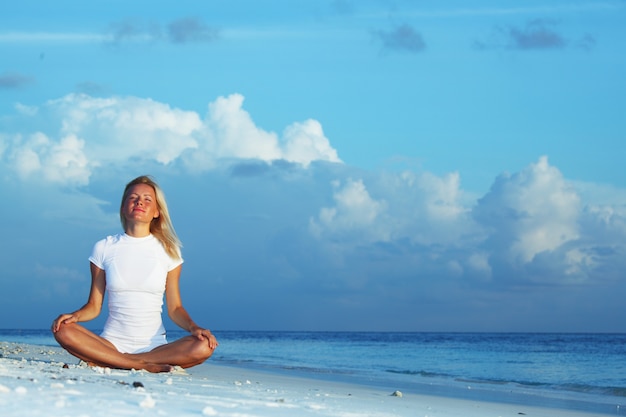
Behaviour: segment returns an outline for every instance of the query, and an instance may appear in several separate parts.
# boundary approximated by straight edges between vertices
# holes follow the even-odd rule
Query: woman
[[[125,233],[107,237],[95,244],[90,260],[92,282],[88,302],[74,313],[60,315],[52,324],[52,331],[57,342],[70,353],[92,365],[125,369],[144,369],[151,372],[168,372],[175,366],[186,368],[202,363],[211,356],[218,345],[216,338],[209,330],[199,327],[191,318],[182,305],[179,287],[179,280],[183,261],[180,252],[180,243],[171,223],[164,196],[159,186],[149,176],[140,176],[126,185],[120,208],[120,218]],[[171,343],[167,342],[161,316],[164,292],[169,317],[179,326],[192,334]],[[97,335],[77,323],[94,319],[100,314],[106,289],[108,293],[109,316],[101,335]]]

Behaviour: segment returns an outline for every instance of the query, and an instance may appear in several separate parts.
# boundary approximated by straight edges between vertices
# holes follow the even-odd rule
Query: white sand
[[[520,417],[589,417],[599,415],[574,411],[428,396],[405,392],[400,396],[392,396],[393,388],[387,391],[363,386],[280,375],[218,365],[210,363],[185,371],[163,374],[93,368],[78,365],[78,361],[59,348],[0,342],[0,416],[73,416],[220,416],[235,417],[258,416],[347,416],[473,417]]]

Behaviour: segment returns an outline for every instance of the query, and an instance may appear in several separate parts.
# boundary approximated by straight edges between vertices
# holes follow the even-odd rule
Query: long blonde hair
[[[138,184],[145,184],[150,186],[154,189],[159,216],[151,221],[150,228],[150,232],[160,241],[168,255],[174,259],[181,259],[181,249],[182,245],[175,231],[170,218],[164,193],[154,179],[148,175],[144,175],[134,179],[127,184],[124,190],[120,207],[120,218],[124,231],[127,226],[127,221],[123,213],[124,203],[131,187]]]

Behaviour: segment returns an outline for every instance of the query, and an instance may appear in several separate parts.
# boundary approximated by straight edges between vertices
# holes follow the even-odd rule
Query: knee
[[[74,339],[75,332],[75,323],[69,324],[62,324],[56,332],[53,332],[53,335],[56,341],[62,346],[70,345]]]
[[[52,333],[56,341],[60,343],[65,337],[66,329],[67,326],[65,325],[61,325],[56,331],[52,331]]]
[[[212,356],[214,349],[210,347],[207,340],[198,340],[194,345],[192,354],[197,361],[203,362]]]

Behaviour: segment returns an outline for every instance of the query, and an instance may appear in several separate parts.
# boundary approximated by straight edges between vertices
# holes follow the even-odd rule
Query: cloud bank
[[[89,283],[84,260],[94,241],[119,229],[116,210],[122,186],[134,175],[153,173],[165,188],[184,246],[189,303],[204,306],[202,294],[220,294],[211,306],[231,312],[216,320],[220,328],[270,328],[426,330],[624,330],[620,320],[609,319],[623,302],[616,295],[626,287],[623,272],[626,266],[626,190],[612,189],[608,200],[604,186],[570,181],[543,155],[518,172],[498,174],[489,190],[480,197],[461,188],[461,173],[438,175],[425,171],[370,172],[343,164],[318,120],[292,122],[279,134],[260,128],[243,106],[244,97],[236,93],[210,102],[205,115],[141,97],[94,98],[87,95],[71,94],[35,107],[17,106],[15,114],[6,117],[0,137],[2,216],[13,220],[5,229],[6,236],[17,236],[18,242],[3,241],[0,251],[12,254],[6,265],[2,314],[29,303],[35,287],[37,301],[51,316],[58,313],[60,299],[74,307],[84,301]],[[85,294],[68,295],[66,282],[77,283],[81,276]],[[249,311],[269,311],[251,324]],[[318,311],[312,323],[310,311]]]
[[[94,98],[83,94],[71,94],[56,100],[52,100],[37,108],[19,106],[20,113],[12,122],[28,128],[17,132],[3,132],[6,138],[3,142],[3,161],[20,179],[38,178],[52,183],[76,185],[87,185],[94,171],[130,161],[155,162],[166,165],[178,162],[190,171],[200,172],[213,168],[218,161],[232,159],[253,159],[270,163],[280,160],[307,166],[314,161],[341,162],[336,151],[325,136],[320,123],[312,119],[294,123],[286,127],[282,136],[259,128],[243,108],[244,97],[238,94],[219,98],[208,106],[208,113],[203,117],[195,112],[172,108],[166,104],[135,97]]]

